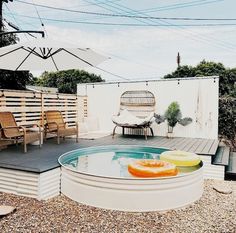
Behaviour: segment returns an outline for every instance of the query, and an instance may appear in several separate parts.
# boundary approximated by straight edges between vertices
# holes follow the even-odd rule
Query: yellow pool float
[[[160,160],[169,162],[174,164],[177,166],[184,166],[182,167],[194,166],[198,165],[201,161],[200,157],[197,155],[193,153],[189,152],[174,150],[176,151],[166,151],[161,154],[160,155]]]

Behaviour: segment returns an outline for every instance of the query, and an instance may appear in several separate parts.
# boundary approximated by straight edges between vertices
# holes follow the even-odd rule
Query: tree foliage
[[[220,136],[221,136],[231,141],[231,142],[235,149],[236,147],[236,98],[230,97],[223,97],[219,99],[219,132]]]
[[[30,73],[27,71],[16,71],[0,70],[0,89],[7,89],[20,90],[24,90],[27,84],[31,84],[34,78],[31,73]]]
[[[229,69],[225,68],[223,64],[221,63],[212,62],[203,60],[196,66],[195,67],[191,66],[186,66],[188,65],[178,67],[175,71],[170,74],[165,75],[164,78],[176,78],[191,77],[212,76],[219,76],[220,78],[220,94],[221,96],[226,95],[234,96],[236,95],[235,91],[236,73],[236,68],[232,69]]]
[[[100,76],[93,74],[87,72],[82,70],[76,70],[72,69],[72,70],[53,72],[44,72],[38,79],[35,84],[42,85],[40,86],[54,87],[58,88],[59,92],[62,93],[76,93],[77,85],[79,83],[99,82],[104,81]]]
[[[33,76],[27,71],[12,71],[4,70],[0,69],[0,89],[25,89],[25,86],[33,81]],[[13,34],[7,34],[9,35],[1,36],[0,39],[0,47],[1,47],[14,44],[18,41],[18,38]]]
[[[0,47],[2,47],[14,44],[18,41],[20,40],[15,36],[17,35],[13,34],[6,34],[8,35],[4,35],[0,37]]]

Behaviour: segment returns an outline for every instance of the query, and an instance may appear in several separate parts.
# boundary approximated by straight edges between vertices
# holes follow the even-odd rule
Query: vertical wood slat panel
[[[83,105],[79,107],[78,99],[77,95],[73,94],[49,93],[45,93],[29,91],[7,90],[2,89],[0,92],[0,111],[8,111],[13,113],[18,125],[24,124],[31,123],[29,124],[35,123],[39,124],[43,126],[45,122],[44,114],[45,110],[61,110],[63,115],[69,126],[74,124],[69,122],[75,121],[78,121],[80,113],[87,116],[87,97],[82,97],[83,101],[84,101]],[[86,110],[84,109],[86,106]]]
[[[84,118],[87,117],[88,117],[88,105],[87,100],[88,102],[87,96],[77,96],[78,98],[78,120],[79,122],[83,122]]]

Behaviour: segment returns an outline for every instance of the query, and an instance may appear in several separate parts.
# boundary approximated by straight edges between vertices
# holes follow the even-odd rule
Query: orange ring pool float
[[[137,160],[129,164],[128,165],[128,170],[131,175],[138,177],[144,177],[142,178],[149,177],[157,177],[174,176],[178,174],[178,169],[177,171],[176,165],[173,164],[165,161],[156,160],[152,159],[145,159],[141,160]]]

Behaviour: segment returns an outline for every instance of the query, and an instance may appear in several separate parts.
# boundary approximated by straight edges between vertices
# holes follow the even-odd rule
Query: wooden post
[[[1,90],[0,97],[0,106],[2,107],[6,107],[6,97],[3,90]]]
[[[87,96],[84,96],[83,101],[83,107],[84,117],[88,117],[88,112],[87,103],[88,101]]]
[[[79,98],[77,94],[76,96],[76,118],[77,124],[79,121]]]
[[[41,119],[40,126],[44,128],[44,95],[42,91],[41,93]]]
[[[21,98],[21,110],[22,108],[21,113],[21,120],[22,118],[21,124],[26,124],[27,123],[26,118],[26,113],[24,109],[26,108],[25,96],[24,98],[24,96],[19,98]]]

